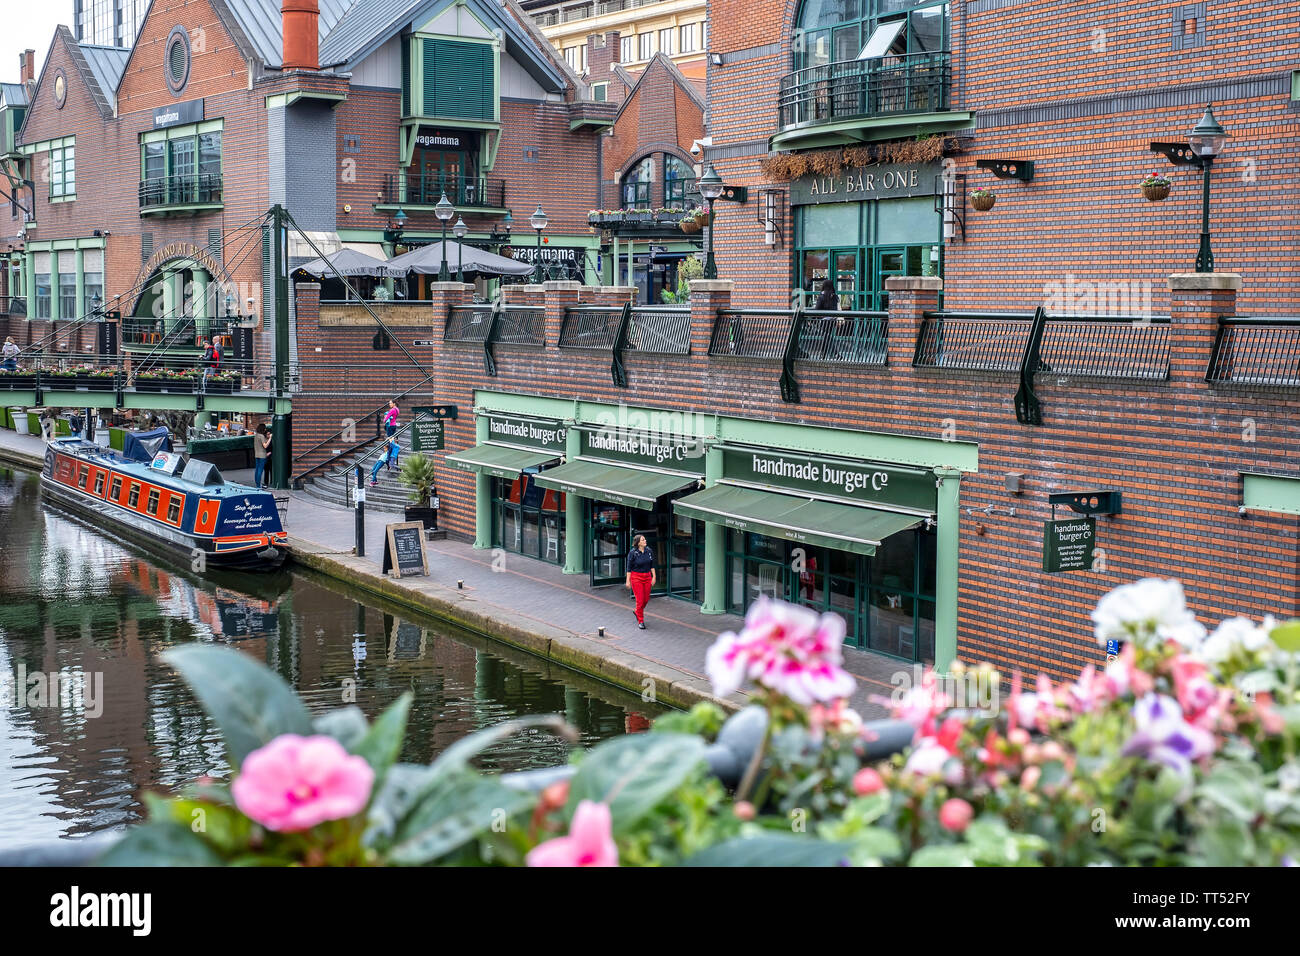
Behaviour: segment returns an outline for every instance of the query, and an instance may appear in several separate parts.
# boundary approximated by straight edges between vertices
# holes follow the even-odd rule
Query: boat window
[[[133,509],[137,507],[140,491],[140,486],[137,482],[132,482],[128,500],[128,507]]]
[[[109,498],[112,500],[119,500],[121,495],[122,479],[120,476],[114,476],[111,480]]]
[[[147,513],[151,515],[156,515],[158,510],[160,493],[157,489],[152,489],[149,493],[146,508]]]
[[[105,480],[105,474],[99,471],[96,475],[94,485],[94,495],[98,497],[102,496]]]
[[[167,517],[168,522],[177,522],[180,516],[181,504],[182,499],[173,495],[169,501]]]
[[[89,467],[84,465],[80,468],[78,480],[78,488],[85,489],[87,484],[89,473]]]

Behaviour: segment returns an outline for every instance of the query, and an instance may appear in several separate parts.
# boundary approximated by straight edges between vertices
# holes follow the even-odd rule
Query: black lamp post
[[[1210,273],[1214,271],[1209,228],[1210,204],[1210,181],[1212,164],[1216,156],[1222,151],[1228,134],[1215,118],[1209,104],[1189,138],[1190,149],[1199,158],[1203,172],[1202,195],[1202,224],[1195,270],[1199,273]]]
[[[534,214],[530,217],[529,224],[537,233],[537,260],[535,268],[536,281],[540,283],[544,276],[542,267],[541,246],[541,240],[542,232],[549,222],[548,218],[539,204]]]
[[[445,245],[447,233],[447,223],[455,213],[455,209],[448,200],[444,191],[434,210],[436,215],[442,223],[442,260],[438,278],[439,282],[448,282],[450,277],[446,255]]]
[[[458,216],[457,220],[452,230],[458,242],[458,259],[457,282],[463,284],[464,282],[463,265],[463,240],[468,231],[467,226],[463,223],[463,218]]]
[[[709,164],[703,177],[699,180],[698,187],[701,195],[708,203],[708,247],[704,275],[705,279],[717,279],[717,272],[713,243],[714,224],[713,213],[714,201],[722,195],[725,189],[724,182],[717,173],[712,164]]]

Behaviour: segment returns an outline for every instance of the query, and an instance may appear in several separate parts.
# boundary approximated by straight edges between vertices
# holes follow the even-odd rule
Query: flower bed
[[[1069,684],[1003,678],[990,668],[955,666],[948,676],[927,672],[917,687],[900,686],[888,701],[908,742],[899,753],[880,761],[882,728],[867,725],[845,704],[855,681],[841,666],[843,619],[764,599],[752,606],[741,632],[722,635],[708,653],[706,668],[719,696],[755,680],[759,705],[728,719],[712,704],[659,718],[650,732],[611,739],[576,757],[572,777],[533,793],[471,769],[470,759],[521,729],[577,738],[560,717],[530,717],[489,728],[452,745],[428,767],[397,763],[412,699],[407,693],[370,724],[355,707],[313,718],[287,684],[249,656],[229,648],[197,643],[165,652],[222,733],[236,774],[231,785],[204,778],[178,798],[147,797],[151,821],[134,829],[104,857],[107,864],[508,865],[557,866],[665,865],[1292,865],[1300,855],[1300,694],[1300,624],[1232,618],[1209,635],[1185,606],[1179,583],[1152,579],[1115,589],[1093,612],[1096,642],[1123,641],[1123,648],[1103,670],[1091,664]],[[207,826],[197,833],[190,824],[202,814]]]

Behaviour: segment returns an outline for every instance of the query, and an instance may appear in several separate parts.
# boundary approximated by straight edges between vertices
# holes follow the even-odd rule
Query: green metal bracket
[[[497,371],[492,345],[503,303],[499,296],[492,302],[488,323],[483,342],[484,354],[484,364],[485,374],[491,377],[496,377]]]
[[[1034,178],[1035,164],[1033,160],[1017,160],[983,159],[976,162],[977,168],[988,170],[992,172],[997,179],[1014,179],[1026,182],[1030,181]]]
[[[788,403],[797,403],[801,401],[799,384],[795,376],[794,365],[804,321],[804,310],[801,303],[793,311],[789,332],[782,358],[782,371],[780,379],[780,388],[782,400]]]
[[[1189,143],[1161,142],[1150,142],[1149,147],[1150,151],[1164,155],[1173,165],[1199,167],[1203,165],[1202,160],[1191,149]]]
[[[744,186],[738,186],[726,185],[722,194],[716,201],[730,201],[738,203],[743,203],[747,202],[748,196],[748,189]]]
[[[628,383],[626,370],[623,360],[623,353],[628,345],[631,317],[631,301],[624,303],[615,335],[612,348],[611,376],[614,385],[619,388],[628,388]]]
[[[1019,423],[1029,425],[1041,425],[1042,421],[1040,404],[1033,390],[1034,375],[1041,368],[1041,343],[1047,316],[1044,308],[1040,306],[1035,311],[1031,325],[1030,332],[1020,367],[1020,385],[1015,397],[1016,418]]]

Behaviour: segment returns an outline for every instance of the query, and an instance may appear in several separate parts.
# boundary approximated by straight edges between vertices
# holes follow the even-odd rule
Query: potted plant
[[[689,234],[694,234],[699,233],[703,227],[693,212],[680,220],[679,225],[683,232]]]
[[[990,189],[981,188],[972,192],[971,197],[971,203],[974,209],[981,212],[987,211],[993,208],[996,200],[996,194]]]
[[[91,368],[85,375],[85,387],[92,391],[112,391],[115,385],[115,378],[118,370],[114,368]]]
[[[402,463],[399,474],[399,480],[411,489],[410,500],[416,503],[405,508],[406,521],[421,521],[426,530],[437,530],[437,507],[431,503],[436,490],[436,478],[434,460],[423,454],[417,453],[410,456]]]
[[[1148,201],[1157,202],[1166,199],[1170,192],[1172,182],[1168,177],[1158,174],[1151,174],[1144,178],[1141,183],[1143,194]]]
[[[242,385],[240,372],[228,370],[216,373],[208,378],[206,385],[206,392],[220,394],[227,394],[240,390]]]

